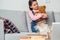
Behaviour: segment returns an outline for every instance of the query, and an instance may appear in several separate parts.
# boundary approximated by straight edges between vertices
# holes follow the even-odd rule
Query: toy
[[[37,12],[36,10],[35,15],[39,14],[39,13],[43,15],[47,14],[46,13],[45,8],[46,10],[46,6],[39,6]],[[37,19],[36,21],[38,22],[42,20],[43,19]]]

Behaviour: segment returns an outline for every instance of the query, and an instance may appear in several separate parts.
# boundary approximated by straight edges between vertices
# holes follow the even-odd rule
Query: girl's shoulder
[[[32,14],[32,12],[33,11],[29,10],[29,14]]]

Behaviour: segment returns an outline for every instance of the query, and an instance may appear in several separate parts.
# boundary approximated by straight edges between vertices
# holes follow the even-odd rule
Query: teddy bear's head
[[[46,10],[46,6],[39,6],[39,10],[38,8],[39,12],[38,10],[36,14],[41,13],[45,14],[46,13],[45,8]],[[42,20],[43,19],[37,19],[36,21],[38,22]]]
[[[46,6],[39,6],[39,10],[41,13],[45,13],[46,11],[45,12]]]

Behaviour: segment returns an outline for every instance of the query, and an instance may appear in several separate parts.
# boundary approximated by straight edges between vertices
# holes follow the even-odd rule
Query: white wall
[[[27,1],[29,0],[0,0],[0,9],[4,9],[11,10],[20,10],[25,11],[23,10],[28,10],[27,5],[28,7],[28,2]]]
[[[29,10],[28,7],[28,0],[0,0],[0,9],[4,9],[11,10],[20,10],[25,11],[23,10],[27,11]],[[47,0],[38,0],[40,6],[41,5],[46,5],[47,7],[46,11],[60,11],[60,6],[59,3],[60,5],[60,0],[48,0],[48,4],[47,2],[46,4]]]
[[[42,0],[38,0],[40,6],[41,5],[46,5],[47,9],[46,7],[46,11],[51,11],[60,12],[60,6],[59,3],[60,5],[60,0],[47,0],[49,1],[45,0],[40,1]],[[48,2],[48,3],[47,4],[47,2]]]

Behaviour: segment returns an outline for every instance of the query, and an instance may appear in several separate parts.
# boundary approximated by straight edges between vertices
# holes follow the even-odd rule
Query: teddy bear
[[[44,6],[39,6],[37,11],[35,13],[36,15],[40,13],[44,15],[46,12],[45,10],[46,8],[45,4]],[[42,20],[40,19],[35,20],[38,22]]]

